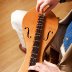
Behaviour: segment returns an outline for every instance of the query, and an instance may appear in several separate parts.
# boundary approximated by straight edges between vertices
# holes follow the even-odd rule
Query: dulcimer
[[[42,63],[43,61],[43,57],[45,50],[46,46],[47,46],[54,36],[58,28],[58,20],[53,12],[49,12],[49,13],[45,15],[46,14],[40,14],[36,12],[35,8],[34,8],[30,10],[25,16],[23,20],[22,26],[23,32],[23,34],[27,50],[27,52],[24,58],[24,61],[21,66],[18,72],[37,72],[35,71],[28,71],[28,67],[36,64],[36,62],[38,62]]]

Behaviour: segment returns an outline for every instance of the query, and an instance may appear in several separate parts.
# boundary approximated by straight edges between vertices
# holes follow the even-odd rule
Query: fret
[[[31,54],[37,56],[39,54],[33,53]]]
[[[37,21],[39,22],[44,22],[44,21],[40,19],[40,20]]]
[[[33,62],[37,60],[37,58],[31,57],[31,59]]]
[[[32,53],[32,56],[30,57],[37,58],[37,55],[39,54]]]
[[[37,26],[37,28],[42,29],[44,27],[42,26]]]
[[[35,64],[37,61],[37,56],[36,58],[32,57],[31,58],[30,63],[31,61],[30,65],[35,65]]]
[[[36,40],[40,40],[41,39],[41,35],[39,33],[39,37],[38,34],[36,34],[35,39]]]
[[[45,17],[41,17],[37,20],[43,20],[44,18]]]
[[[36,29],[36,33],[41,33],[42,31],[43,30]]]
[[[40,35],[42,33],[36,33],[36,35]]]
[[[40,37],[42,35],[34,35]]]
[[[40,18],[44,18],[46,16],[42,15],[39,15]]]
[[[36,60],[38,58],[32,57],[30,58]]]
[[[38,40],[33,40],[36,42],[41,42]]]
[[[39,20],[38,23],[43,23],[45,21]]]
[[[34,48],[33,51],[34,54],[31,56],[37,56],[38,54],[39,48]]]
[[[33,46],[33,48],[40,48],[37,46]]]
[[[38,23],[37,25],[42,25],[42,23]]]
[[[35,60],[34,62],[32,58],[30,61],[30,66],[32,66],[36,64],[36,62]]]
[[[37,28],[36,29],[41,31],[43,29]]]
[[[38,49],[40,48],[33,48],[33,53],[37,55],[39,50]]]
[[[31,66],[35,65],[35,62],[31,62],[30,65]],[[32,61],[32,60],[31,59],[31,61]]]
[[[44,17],[42,17],[37,20],[39,21],[41,20],[44,21]]]
[[[42,27],[43,25],[42,24],[38,24],[37,27]]]

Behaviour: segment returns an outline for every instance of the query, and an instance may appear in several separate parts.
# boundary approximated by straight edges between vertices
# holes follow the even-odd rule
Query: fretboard
[[[40,46],[42,35],[43,28],[44,26],[45,16],[43,15],[39,15],[38,22],[36,29],[36,31],[34,41],[32,53],[30,61],[30,66],[35,65],[37,61],[38,54]]]

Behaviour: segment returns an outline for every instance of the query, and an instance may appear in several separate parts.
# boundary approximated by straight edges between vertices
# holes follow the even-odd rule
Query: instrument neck
[[[35,65],[37,61],[38,54],[41,42],[42,35],[44,26],[45,18],[45,16],[43,15],[39,15],[37,27],[36,26],[36,31],[34,41],[32,53],[30,62],[30,66],[33,65]]]

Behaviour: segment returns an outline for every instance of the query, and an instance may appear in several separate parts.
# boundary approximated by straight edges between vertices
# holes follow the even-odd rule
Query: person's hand
[[[61,72],[57,66],[56,65],[46,61],[44,61],[43,64],[39,63],[35,63],[37,64],[34,66],[30,66],[28,70],[34,70],[40,72]]]
[[[50,10],[51,10],[57,5],[59,1],[57,0],[37,0],[36,9],[37,12],[43,12],[43,10],[47,5],[48,7],[46,11],[47,14]]]

